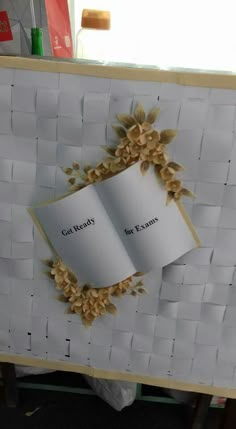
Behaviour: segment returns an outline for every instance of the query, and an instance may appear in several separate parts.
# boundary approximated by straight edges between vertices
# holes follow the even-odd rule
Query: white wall
[[[115,34],[113,40],[116,60],[146,64],[152,64],[162,67],[183,67],[218,70],[236,70],[236,41],[234,32],[235,24],[233,0],[225,0],[224,2],[217,0],[145,0],[144,2],[131,0],[68,0],[74,3],[75,19],[75,29],[79,31],[81,12],[84,8],[110,9],[112,14],[112,27]]]

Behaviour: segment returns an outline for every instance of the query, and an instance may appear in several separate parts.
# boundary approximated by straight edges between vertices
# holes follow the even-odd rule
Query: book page
[[[94,186],[88,186],[82,190],[50,204],[45,206],[35,208],[34,211],[37,219],[53,247],[66,265],[75,273],[81,283],[89,283],[96,287],[104,287],[112,285],[134,274],[135,269],[119,237],[96,192]]]
[[[166,191],[158,180],[152,167],[143,177],[140,171],[140,163],[138,163],[123,172],[101,183],[96,184],[95,186],[102,202],[114,225],[120,238],[121,238],[128,253],[135,266],[136,271],[142,271],[146,272],[157,266],[162,267],[172,262],[190,250],[197,246],[197,244],[179,208],[175,202],[171,202],[167,207],[166,200],[167,195]]]

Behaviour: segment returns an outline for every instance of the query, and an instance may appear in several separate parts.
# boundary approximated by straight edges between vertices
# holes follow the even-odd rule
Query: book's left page
[[[116,231],[99,198],[94,186],[88,186],[82,190],[50,204],[35,208],[31,212],[33,219],[36,218],[51,244],[65,264],[75,273],[81,283],[88,283],[95,287],[104,287],[113,285],[135,273],[135,269]]]

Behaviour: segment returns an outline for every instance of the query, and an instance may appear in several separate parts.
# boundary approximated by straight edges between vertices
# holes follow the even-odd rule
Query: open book
[[[140,171],[140,164],[138,163],[119,174],[100,183],[90,185],[75,193],[53,202],[33,209],[31,213],[35,222],[43,231],[52,246],[63,261],[77,276],[80,281],[92,284],[95,287],[106,287],[123,280],[138,271],[147,272],[156,267],[162,267],[172,262],[193,248],[199,246],[199,241],[190,220],[181,204],[171,203],[166,206],[166,191],[159,182],[152,168],[143,177]]]

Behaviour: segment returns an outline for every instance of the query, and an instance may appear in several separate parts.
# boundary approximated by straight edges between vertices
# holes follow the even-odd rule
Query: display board
[[[61,63],[15,58],[0,58],[0,349],[0,360],[21,364],[74,371],[105,378],[118,379],[227,396],[236,398],[236,273],[236,144],[235,140],[236,114],[236,76],[118,68]],[[34,226],[27,212],[28,207],[60,196],[68,190],[68,184],[62,168],[76,161],[83,166],[96,163],[104,157],[103,144],[113,144],[116,138],[112,128],[118,113],[131,113],[139,101],[146,111],[158,105],[162,111],[155,125],[157,129],[178,129],[177,135],[169,150],[175,161],[186,166],[182,176],[186,187],[196,193],[196,199],[183,201],[203,244],[163,269],[157,269],[142,277],[148,294],[140,296],[128,296],[124,299],[116,298],[117,315],[107,315],[96,319],[91,328],[85,328],[77,314],[65,314],[65,304],[56,300],[57,292],[43,270],[42,259],[51,257],[50,249]]]

